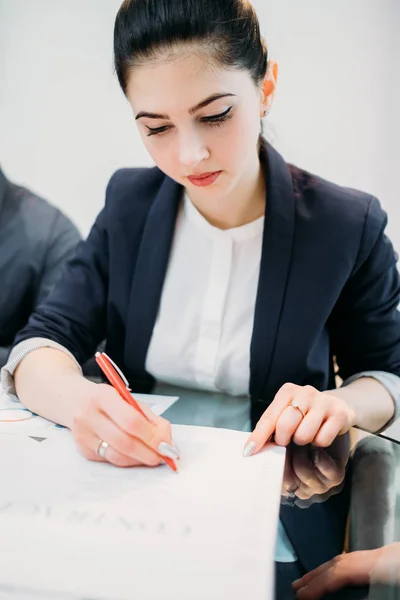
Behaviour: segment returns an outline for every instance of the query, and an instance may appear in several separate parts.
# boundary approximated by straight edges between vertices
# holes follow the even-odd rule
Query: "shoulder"
[[[164,173],[156,167],[148,168],[124,168],[117,171],[113,174],[108,184],[106,192],[106,210],[108,215],[114,217],[122,217],[133,214],[131,212],[147,212],[149,209],[166,177]]]
[[[319,214],[339,218],[354,224],[363,224],[366,218],[383,222],[386,218],[386,214],[381,207],[379,202],[373,195],[352,188],[338,185],[309,172],[292,165],[288,165],[292,176],[295,196],[297,206],[300,210],[307,207],[318,215]]]
[[[39,243],[42,244],[53,238],[57,238],[58,235],[68,233],[73,240],[77,243],[81,237],[77,228],[69,218],[60,210],[42,197],[36,194],[24,187],[12,184],[10,190],[8,211],[13,217],[14,228],[24,232],[26,239],[33,244]]]
[[[371,248],[385,228],[387,223],[387,215],[377,198],[370,194],[348,187],[341,186],[292,165],[288,165],[292,176],[295,199],[295,208],[298,222],[319,228],[322,235],[326,235],[326,239],[345,241],[350,245],[358,246],[361,254],[364,249]]]

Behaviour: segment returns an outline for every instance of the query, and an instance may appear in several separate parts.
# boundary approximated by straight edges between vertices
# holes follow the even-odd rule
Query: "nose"
[[[192,168],[196,166],[202,161],[208,158],[210,154],[203,142],[201,136],[197,135],[194,133],[186,133],[180,136],[179,159],[182,165],[189,168]]]

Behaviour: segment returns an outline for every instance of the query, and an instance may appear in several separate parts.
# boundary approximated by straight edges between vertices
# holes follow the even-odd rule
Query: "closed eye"
[[[200,122],[211,122],[209,123],[225,121],[231,111],[232,107],[232,106],[227,109],[227,110],[220,114],[207,117],[203,117]]]
[[[224,112],[217,115],[213,115],[208,117],[202,117],[200,120],[201,123],[212,125],[220,125],[232,117],[232,115],[230,114],[233,107],[231,106]],[[151,128],[146,126],[149,132],[147,135],[150,136],[162,134],[168,131],[172,127],[168,125],[167,125],[156,128]]]

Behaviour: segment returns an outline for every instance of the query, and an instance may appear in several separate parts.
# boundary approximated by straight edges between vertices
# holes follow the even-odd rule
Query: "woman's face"
[[[254,83],[247,71],[225,69],[207,62],[201,53],[187,52],[168,60],[161,59],[133,70],[128,81],[127,92],[144,144],[157,166],[170,177],[187,188],[189,194],[200,195],[225,196],[238,184],[253,176],[258,166],[258,142],[260,131],[260,118],[265,107],[261,91]],[[201,182],[189,178],[206,173],[216,174]]]

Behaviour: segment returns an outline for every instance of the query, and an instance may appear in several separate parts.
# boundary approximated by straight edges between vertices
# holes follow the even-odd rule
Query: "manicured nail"
[[[179,459],[180,457],[178,449],[174,446],[170,444],[165,442],[161,442],[158,447],[159,453],[164,456],[166,456],[172,459]]]
[[[255,449],[256,445],[257,444],[253,441],[251,442],[250,442],[244,447],[243,454],[244,457],[248,457],[251,456]]]

